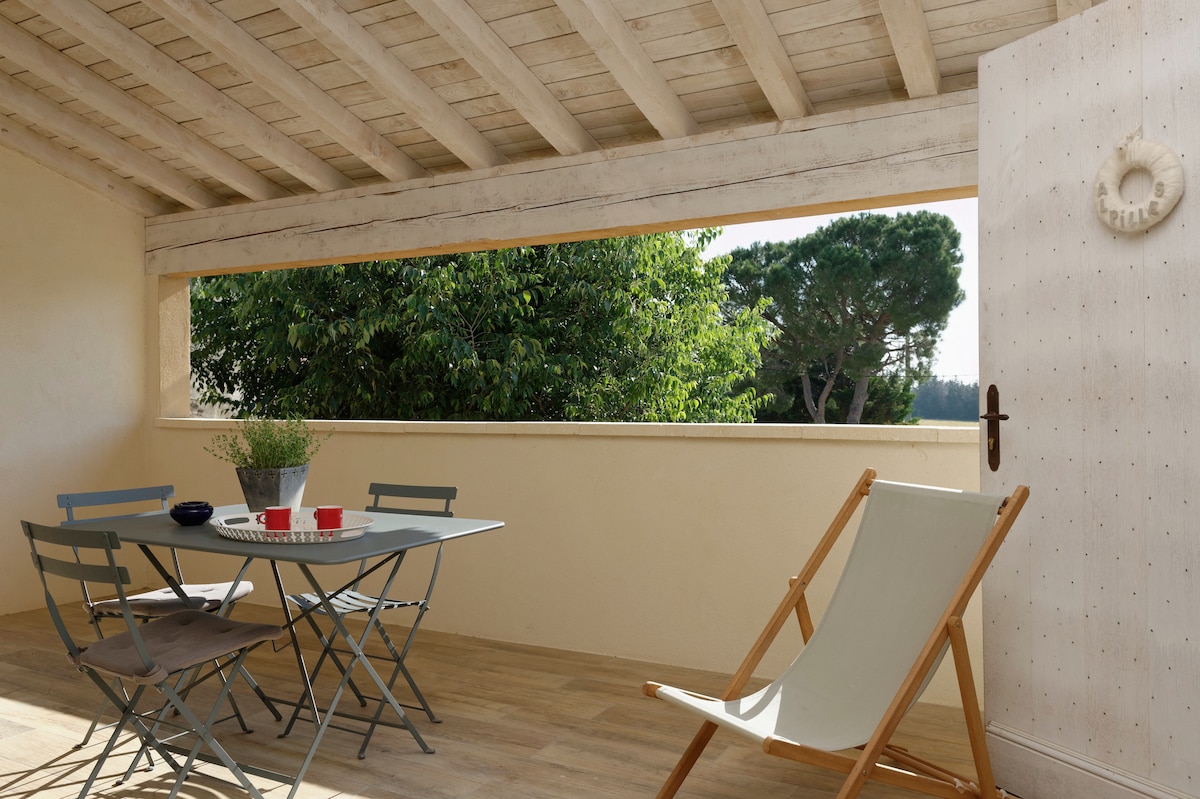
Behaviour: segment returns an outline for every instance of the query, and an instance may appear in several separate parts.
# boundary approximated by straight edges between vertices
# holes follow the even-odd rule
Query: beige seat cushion
[[[183,583],[180,587],[190,600],[187,604],[169,587],[128,596],[129,606],[136,616],[146,618],[156,618],[189,609],[209,611],[218,609],[233,584],[229,582],[200,584],[196,583]],[[95,616],[110,617],[121,617],[121,610],[119,599],[92,602],[91,611]],[[238,601],[253,592],[253,583],[249,581],[240,581],[230,601]]]
[[[148,622],[138,628],[155,667],[147,670],[128,631],[93,643],[81,651],[78,657],[73,659],[76,665],[85,666],[105,674],[131,680],[138,683],[154,684],[183,669],[210,661],[253,644],[281,638],[284,632],[279,626],[226,619],[211,613],[194,610],[186,610]]]

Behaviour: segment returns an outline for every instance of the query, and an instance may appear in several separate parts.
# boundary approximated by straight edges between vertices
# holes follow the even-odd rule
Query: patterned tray
[[[286,531],[266,530],[265,525],[255,522],[255,514],[242,513],[213,518],[208,521],[221,536],[232,539],[262,543],[299,544],[328,543],[360,537],[373,521],[368,517],[352,513],[343,513],[343,528],[318,530],[312,508],[302,508],[292,514],[291,529]]]

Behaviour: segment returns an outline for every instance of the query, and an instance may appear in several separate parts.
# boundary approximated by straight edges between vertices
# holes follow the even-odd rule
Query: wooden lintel
[[[748,128],[736,136],[703,134],[666,145],[662,142],[562,159],[554,165],[514,164],[475,172],[159,217],[147,221],[147,274],[184,276],[458,252],[792,217],[970,196],[975,194],[977,166],[977,96],[973,90],[858,110]]]

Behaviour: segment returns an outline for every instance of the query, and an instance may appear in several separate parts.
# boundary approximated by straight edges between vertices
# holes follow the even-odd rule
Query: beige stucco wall
[[[40,604],[40,593],[17,522],[22,518],[50,521],[60,518],[55,499],[57,492],[138,483],[145,479],[147,322],[143,268],[143,222],[140,216],[6,149],[0,148],[0,426],[0,515],[6,528],[0,539],[0,559],[9,564],[0,594],[3,607],[16,610]]]
[[[312,465],[304,504],[334,503],[362,507],[370,481],[457,484],[459,515],[504,520],[505,529],[448,544],[434,607],[424,622],[433,628],[475,636],[719,670],[734,670],[865,467],[875,467],[883,478],[975,489],[978,485],[978,434],[974,429],[592,424],[340,423]],[[222,423],[162,420],[152,440],[151,468],[157,479],[175,484],[180,497],[234,503],[241,496],[233,469],[202,451]],[[957,705],[957,687],[940,678],[925,698]],[[272,603],[270,574],[263,567],[254,572],[256,602]],[[787,645],[772,652],[760,673],[778,672],[795,652]],[[212,580],[228,573],[229,561],[213,558],[198,566]],[[979,661],[979,611],[975,607],[968,620]],[[818,582],[813,592],[816,607],[823,607],[830,585]]]

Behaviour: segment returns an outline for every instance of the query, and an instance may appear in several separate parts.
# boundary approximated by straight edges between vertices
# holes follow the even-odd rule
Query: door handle
[[[1010,417],[1006,414],[1000,413],[998,388],[994,383],[988,386],[986,397],[986,413],[979,417],[987,422],[987,443],[989,468],[993,471],[998,471],[1000,464],[1000,421],[1007,421]]]

